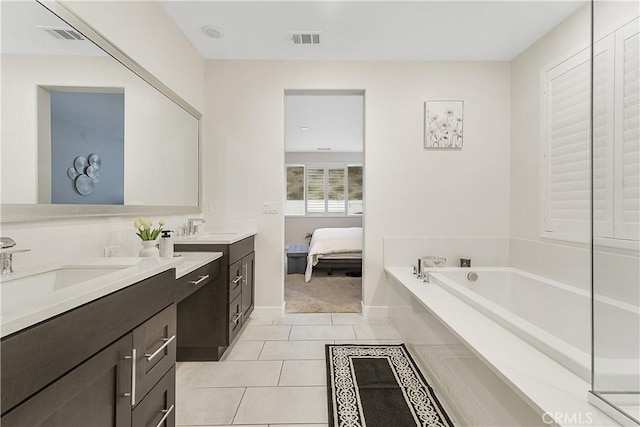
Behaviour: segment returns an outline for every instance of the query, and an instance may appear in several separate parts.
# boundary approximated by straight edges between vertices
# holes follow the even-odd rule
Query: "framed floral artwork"
[[[464,102],[460,100],[429,100],[425,102],[425,122],[424,149],[462,149],[463,145],[463,114]]]

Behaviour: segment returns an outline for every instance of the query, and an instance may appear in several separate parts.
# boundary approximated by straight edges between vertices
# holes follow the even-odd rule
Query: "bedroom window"
[[[288,166],[286,171],[287,183],[287,190],[285,208],[285,215],[305,215],[305,198],[304,189],[305,183],[304,176],[305,166]]]
[[[362,197],[363,193],[362,165],[333,165],[329,166],[309,165],[288,165],[286,174],[287,178],[287,188],[285,214],[294,216],[315,215],[361,215],[363,211]]]

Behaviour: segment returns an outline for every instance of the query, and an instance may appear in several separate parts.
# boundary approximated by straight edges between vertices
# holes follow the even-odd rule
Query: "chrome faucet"
[[[430,283],[431,276],[429,272],[424,272],[423,276],[422,278],[424,283]]]
[[[199,230],[198,229],[201,224],[201,223],[205,223],[207,221],[203,218],[188,218],[187,221],[187,228],[186,232],[190,235],[197,235]]]
[[[12,238],[2,237],[0,239],[0,274],[3,276],[14,272],[12,264],[12,255],[15,253],[27,252],[31,249],[13,249],[16,245],[15,241]]]

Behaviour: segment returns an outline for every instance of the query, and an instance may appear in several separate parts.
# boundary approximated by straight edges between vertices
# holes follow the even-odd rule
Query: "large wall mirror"
[[[199,211],[199,120],[202,115],[62,4],[48,1],[45,6],[35,1],[2,1],[1,98],[2,103],[1,156],[1,184],[2,222],[40,220],[81,215],[179,214]]]

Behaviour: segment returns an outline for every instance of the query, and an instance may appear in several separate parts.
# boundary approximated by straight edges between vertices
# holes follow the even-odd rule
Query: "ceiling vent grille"
[[[291,39],[295,45],[319,45],[321,41],[321,32],[290,32]]]
[[[73,41],[85,40],[85,37],[80,33],[74,29],[69,28],[55,27],[49,27],[41,26],[37,27],[43,30],[54,37],[58,39],[67,40],[75,40]]]

